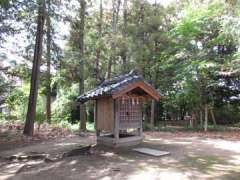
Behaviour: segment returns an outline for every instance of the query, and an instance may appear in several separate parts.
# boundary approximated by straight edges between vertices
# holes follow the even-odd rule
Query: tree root
[[[5,158],[5,160],[12,161],[16,161],[14,160],[21,161],[38,160],[45,160],[43,161],[47,163],[56,162],[62,160],[63,158],[75,156],[82,155],[90,155],[91,153],[91,151],[90,151],[93,146],[91,145],[87,145],[89,146],[79,146],[76,148],[62,154],[57,155],[56,157],[50,158],[50,154],[36,152],[32,152],[20,155],[13,155]]]

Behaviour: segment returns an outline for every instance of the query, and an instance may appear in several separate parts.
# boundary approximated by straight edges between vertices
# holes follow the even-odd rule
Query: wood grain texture
[[[97,109],[96,116],[96,120],[97,118],[96,125],[96,129],[98,130],[113,131],[114,125],[114,100],[111,98],[100,98],[102,99],[98,99],[96,104],[97,106],[96,111]]]
[[[113,99],[115,99],[122,96],[126,93],[129,92],[134,89],[138,87],[145,91],[146,93],[147,94],[157,101],[159,101],[161,97],[159,93],[153,88],[142,81],[139,81],[128,85],[120,90],[116,92],[112,95]]]

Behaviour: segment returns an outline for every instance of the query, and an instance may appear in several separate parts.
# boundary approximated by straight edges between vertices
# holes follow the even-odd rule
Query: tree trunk
[[[200,110],[200,126],[202,129],[203,125],[203,113],[201,109]]]
[[[101,51],[101,47],[97,47],[96,54],[96,82],[97,86],[99,84],[101,80],[100,79],[100,59]],[[103,11],[102,4],[102,0],[100,0],[100,14],[98,28],[98,36],[100,37],[98,37],[101,42],[102,34],[102,25]]]
[[[210,109],[210,112],[214,126],[216,126],[217,125],[216,120],[214,114],[212,106]]]
[[[81,0],[80,3],[80,28],[79,41],[80,59],[80,66],[79,70],[80,72],[79,76],[80,74],[79,80],[80,78],[79,87],[79,93],[82,94],[84,93],[84,57],[84,35],[85,17],[86,4],[85,0]],[[80,132],[85,132],[86,130],[86,111],[85,104],[80,103],[80,122],[81,120],[80,127]]]
[[[51,63],[51,30],[50,13],[50,0],[47,0],[47,11],[48,9],[46,20],[47,32],[47,89],[46,87],[47,91],[46,108],[46,118],[49,124],[50,122],[51,124],[51,73],[50,69]]]
[[[124,23],[123,31],[124,45],[124,49],[122,53],[122,58],[123,64],[122,68],[123,66],[122,72],[125,73],[129,71],[129,67],[127,61],[127,0],[124,0],[124,4],[123,5],[124,9],[123,14],[123,21],[124,19],[123,25]]]
[[[111,50],[110,54],[111,53],[108,64],[107,78],[110,79],[112,75],[112,67],[113,63],[115,60],[116,53],[115,55],[116,46],[114,38],[117,32],[117,26],[119,10],[120,6],[121,0],[117,0],[117,4],[115,0],[112,1],[113,7],[112,24],[112,31],[111,42],[112,40],[111,45]]]
[[[152,100],[151,103],[151,111],[150,124],[151,127],[154,128],[154,123],[155,109],[155,100]]]
[[[25,125],[23,133],[26,135],[32,136],[34,132],[34,122],[36,111],[36,107],[38,91],[39,77],[39,71],[41,63],[42,50],[43,32],[44,23],[45,17],[45,1],[43,0],[39,0],[38,3],[38,10],[37,27],[36,38],[35,43],[34,54],[32,71],[31,80],[31,84],[29,97],[28,108]]]
[[[151,105],[151,116],[150,120],[151,118],[150,124],[151,122],[151,127],[154,128],[155,121],[154,123],[155,115],[155,100],[152,100]],[[156,86],[157,72],[155,69],[154,72],[152,74],[152,84],[154,88]],[[154,49],[153,62],[156,60],[156,56],[158,51],[157,50],[157,39],[154,39]],[[155,16],[157,16],[156,11],[155,9]],[[151,72],[151,69],[149,69],[149,72]],[[156,7],[156,3],[155,1],[155,5]]]
[[[206,133],[208,126],[208,106],[206,103],[205,108],[205,117],[204,130]]]
[[[195,110],[192,114],[192,117],[191,118],[193,127],[196,128],[197,124],[196,119],[196,113]]]

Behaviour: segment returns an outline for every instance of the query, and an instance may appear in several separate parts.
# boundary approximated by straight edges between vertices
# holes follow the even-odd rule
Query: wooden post
[[[200,110],[200,126],[202,129],[203,125],[203,113],[201,108]]]
[[[151,112],[150,121],[150,125],[152,129],[153,131],[154,129],[154,125],[155,111],[155,102],[153,99],[151,102]]]
[[[143,113],[141,112],[140,123],[140,127],[138,131],[139,132],[139,136],[142,136],[143,128]],[[142,104],[139,104],[141,110],[142,112],[143,111],[143,107]]]
[[[94,124],[96,132],[96,135],[97,137],[100,136],[100,130],[98,130],[97,125],[97,100],[95,100],[94,103]]]
[[[142,118],[141,120],[140,127],[138,129],[138,136],[142,136],[142,131],[143,133],[142,126]]]
[[[208,106],[206,103],[205,108],[205,119],[204,126],[204,130],[206,133],[208,126]]]
[[[118,142],[119,138],[119,107],[118,109],[119,105],[119,100],[114,100],[114,110],[115,114],[114,118],[115,116],[114,121],[114,136],[115,142]]]

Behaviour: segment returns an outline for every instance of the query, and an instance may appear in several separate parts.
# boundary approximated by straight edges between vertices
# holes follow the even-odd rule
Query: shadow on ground
[[[151,179],[235,179],[239,179],[240,175],[240,153],[231,150],[231,148],[225,149],[218,148],[212,145],[218,141],[223,142],[223,140],[214,139],[211,145],[211,139],[206,140],[196,137],[186,138],[188,137],[169,137],[163,134],[161,138],[157,137],[147,136],[144,142],[139,146],[144,147],[149,147],[165,151],[169,151],[171,155],[160,157],[154,157],[141,154],[132,151],[128,148],[114,149],[101,146],[96,146],[93,150],[93,154],[89,155],[71,157],[58,162],[46,163],[42,161],[24,162],[19,162],[8,164],[2,164],[0,167],[0,179],[16,180],[26,180],[31,179],[38,180],[42,179],[47,180],[84,179],[96,179],[100,180],[117,179],[128,179],[132,180]],[[58,147],[62,151],[66,148],[71,147],[82,142],[86,143],[88,142],[87,138],[80,138],[76,137],[71,139],[66,139],[60,142],[52,142],[48,148],[52,148],[52,152],[58,151]],[[89,142],[95,142],[92,138]],[[227,144],[231,143],[230,141],[226,141]],[[233,141],[235,144],[240,142]],[[43,144],[40,149],[44,147]]]

